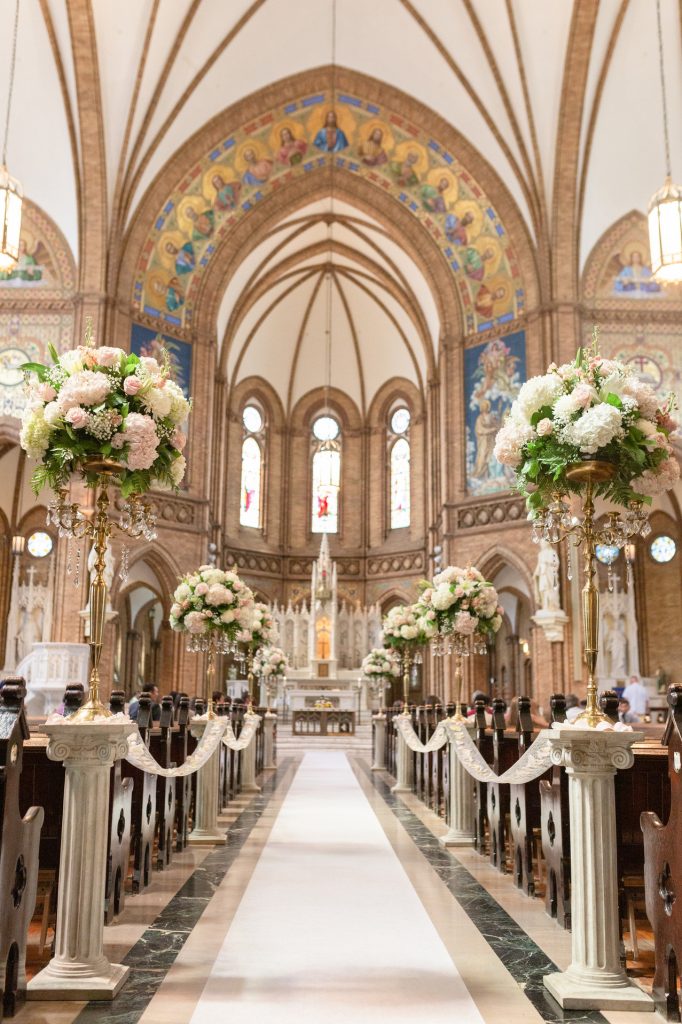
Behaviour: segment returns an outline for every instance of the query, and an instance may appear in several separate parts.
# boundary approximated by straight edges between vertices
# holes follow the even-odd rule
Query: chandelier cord
[[[661,13],[661,0],[657,0],[656,4],[659,60],[659,66],[661,85],[663,120],[665,153],[666,165],[666,173],[667,177],[671,177],[671,168],[670,145],[668,122],[668,118],[667,99],[665,81],[665,70],[663,40]]]
[[[10,67],[8,95],[2,155],[2,162],[3,166],[7,166],[7,150],[10,120],[11,107],[14,85],[16,59],[20,0],[16,1],[12,48]]]
[[[329,155],[331,159],[330,170],[330,215],[328,225],[328,260],[326,298],[326,354],[324,397],[326,414],[329,415],[329,394],[331,386],[332,358],[332,268],[333,246],[334,192],[335,175],[334,152]],[[332,110],[335,102],[336,80],[336,0],[332,0],[331,5],[332,20],[331,31],[331,92]]]

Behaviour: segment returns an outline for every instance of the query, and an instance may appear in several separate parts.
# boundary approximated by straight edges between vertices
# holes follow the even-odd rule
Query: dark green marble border
[[[563,1010],[548,993],[543,983],[543,976],[560,970],[521,927],[496,901],[453,854],[442,847],[434,835],[401,799],[393,795],[385,780],[365,765],[355,760],[356,769],[361,770],[397,818],[429,864],[440,878],[540,1015],[549,1024],[568,1022],[575,1024],[607,1024],[605,1017],[598,1011]]]
[[[74,1019],[75,1024],[136,1024],[159,988],[195,926],[261,817],[292,764],[292,758],[285,758],[267,781],[262,783],[262,789],[229,828],[227,845],[218,847],[208,855],[149,926],[122,961],[131,971],[122,990],[112,1002],[90,1001]],[[127,905],[132,908],[135,897],[128,897]]]

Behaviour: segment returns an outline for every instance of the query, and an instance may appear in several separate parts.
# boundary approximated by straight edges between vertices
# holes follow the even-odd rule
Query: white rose
[[[187,584],[183,582],[176,589],[174,596],[177,602],[181,602],[185,600],[190,596],[191,592],[190,588]]]
[[[443,611],[448,609],[456,602],[456,598],[449,585],[441,585],[434,593],[432,603],[434,608],[438,611]]]

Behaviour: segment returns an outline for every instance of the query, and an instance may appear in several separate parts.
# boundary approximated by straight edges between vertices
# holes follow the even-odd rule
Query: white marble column
[[[127,736],[137,728],[131,720],[111,718],[88,723],[62,723],[43,726],[49,738],[47,752],[50,759],[65,763],[65,781],[61,841],[57,917],[55,933],[55,956],[28,984],[27,997],[36,1000],[112,1000],[126,978],[129,967],[110,963],[103,952],[103,915],[109,823],[109,795],[111,768],[127,751]]]
[[[372,716],[372,721],[374,725],[373,764],[371,770],[386,770],[386,717],[385,713],[380,712]]]
[[[188,837],[188,845],[201,846],[221,845],[227,842],[226,832],[218,827],[220,767],[220,749],[216,748],[214,752],[197,773],[193,828]],[[204,718],[194,718],[190,724],[191,735],[198,739],[203,735],[208,720]]]
[[[439,839],[440,844],[447,847],[462,847],[473,846],[475,841],[474,816],[474,779],[465,769],[457,756],[455,744],[449,741],[448,804],[448,832]],[[472,734],[475,729],[474,723],[468,721],[463,725]]]
[[[569,777],[571,884],[572,960],[566,971],[544,977],[545,986],[564,1009],[653,1010],[654,1004],[650,997],[628,978],[620,962],[617,881],[614,775],[617,770],[631,768],[634,759],[631,746],[643,737],[640,733],[575,728],[566,728],[559,730],[545,730],[539,735],[550,740],[552,761],[565,767]]]
[[[276,768],[275,757],[275,727],[278,716],[274,713],[269,711],[264,714],[264,720],[263,724],[264,732],[264,769],[272,769]],[[255,750],[255,736],[252,744]]]
[[[412,753],[404,739],[402,733],[398,729],[397,734],[397,783],[391,788],[391,793],[411,792],[412,772],[413,765]]]
[[[241,771],[241,791],[244,793],[256,793],[262,791],[256,782],[256,750],[257,734],[255,731],[249,745],[241,753],[242,758]]]

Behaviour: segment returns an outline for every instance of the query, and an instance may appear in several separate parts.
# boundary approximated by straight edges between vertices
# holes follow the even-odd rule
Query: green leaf
[[[56,349],[51,341],[48,345],[48,349],[49,353],[52,358],[54,363],[57,364],[59,360],[59,357]]]
[[[48,371],[48,368],[42,364],[34,362],[27,362],[19,366],[19,370],[23,372],[32,372],[36,374],[41,382],[44,381]]]
[[[606,398],[606,403],[619,409],[623,409],[623,404],[619,396],[612,393],[609,393]]]
[[[531,424],[534,428],[541,420],[546,418],[551,419],[552,417],[552,406],[546,405],[531,415]]]
[[[579,347],[577,351],[574,363],[574,368],[578,368],[582,365],[583,353],[582,347]]]

